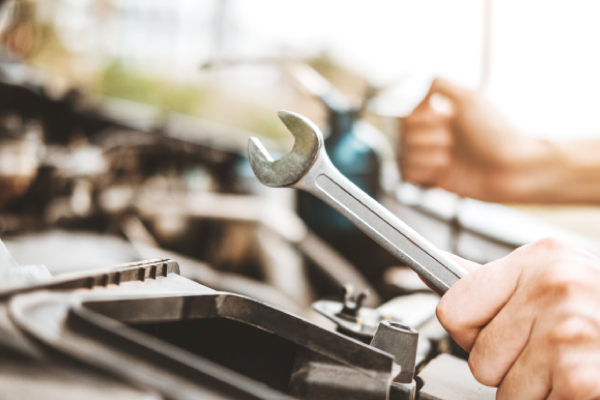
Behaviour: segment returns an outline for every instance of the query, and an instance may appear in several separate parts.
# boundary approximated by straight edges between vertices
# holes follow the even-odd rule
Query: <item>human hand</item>
[[[404,179],[415,184],[439,187],[466,196],[489,201],[527,201],[525,192],[540,178],[530,172],[546,158],[550,149],[545,141],[521,135],[514,126],[477,92],[462,88],[442,79],[435,79],[427,96],[410,115],[402,120],[402,129],[399,162]],[[441,111],[431,105],[436,96],[445,98],[449,103],[449,110]]]
[[[437,309],[438,318],[458,344],[470,353],[469,365],[476,379],[485,385],[498,386],[497,399],[525,400],[551,399],[588,400],[600,398],[600,259],[576,248],[553,239],[546,239],[521,247],[506,257],[483,266],[463,260],[456,260],[472,271],[451,287],[442,298]]]

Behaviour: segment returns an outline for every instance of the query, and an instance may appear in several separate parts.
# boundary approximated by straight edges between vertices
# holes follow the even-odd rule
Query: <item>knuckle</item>
[[[580,286],[579,282],[575,281],[569,270],[562,265],[558,264],[553,264],[544,268],[540,276],[536,280],[534,288],[531,290],[530,295],[532,301],[538,300],[548,304],[555,304],[563,302],[575,293]]]
[[[548,252],[549,251],[562,251],[570,249],[572,246],[566,242],[553,237],[547,237],[534,242],[529,246],[536,251]]]
[[[549,346],[560,346],[573,344],[578,345],[582,343],[591,342],[598,340],[598,328],[594,321],[591,321],[589,318],[582,315],[569,315],[560,319],[558,323],[547,333],[546,339]],[[548,347],[551,348],[559,349],[559,347]]]
[[[555,286],[559,287],[568,286],[572,283],[574,277],[567,265],[561,261],[556,261],[549,264],[546,264],[543,269],[542,276],[538,278],[538,281],[546,286],[551,287]]]
[[[532,294],[538,295],[542,295],[546,294],[560,296],[569,295],[575,289],[579,288],[586,283],[589,273],[588,269],[581,263],[582,253],[570,244],[554,238],[545,238],[531,244],[524,246],[515,252],[522,263],[529,267],[531,272],[530,277],[534,279]]]
[[[597,398],[600,394],[600,381],[598,378],[599,373],[598,368],[587,366],[572,366],[568,368],[563,368],[555,374],[555,379],[554,388],[559,396],[559,398],[569,399],[578,398]]]
[[[560,260],[555,262],[548,264],[541,268],[536,279],[536,290],[533,290],[533,294],[545,299],[548,297],[554,299],[554,302],[562,302],[566,298],[580,291],[585,282],[581,274],[575,272],[578,268]]]

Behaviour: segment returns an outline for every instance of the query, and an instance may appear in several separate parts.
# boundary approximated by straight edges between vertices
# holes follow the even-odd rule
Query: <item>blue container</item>
[[[356,125],[359,115],[359,110],[337,110],[329,107],[328,124],[330,129],[329,136],[324,140],[325,148],[331,161],[339,170],[345,176],[373,198],[378,198],[380,188],[379,184],[380,168],[376,152],[369,144],[359,138],[355,133]],[[298,213],[311,230],[323,236],[353,234],[360,231],[334,210],[310,194],[298,191],[297,204]]]

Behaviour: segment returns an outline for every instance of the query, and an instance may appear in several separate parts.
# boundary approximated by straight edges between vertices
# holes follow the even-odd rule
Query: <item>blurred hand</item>
[[[470,352],[469,365],[476,379],[485,385],[498,386],[497,399],[524,400],[551,399],[588,400],[600,398],[600,259],[556,240],[546,239],[520,248],[504,258],[482,266],[458,259],[471,272],[455,284],[442,298],[437,309],[438,318],[458,344]]]
[[[407,118],[403,119],[400,155],[400,167],[405,180],[419,185],[440,187],[461,195],[489,201],[503,201],[520,200],[532,177],[523,173],[541,159],[549,149],[544,141],[523,136],[495,109],[480,95],[476,92],[462,88],[442,79],[435,79],[427,96]],[[444,98],[450,105],[449,110],[441,111],[431,106],[436,96]]]

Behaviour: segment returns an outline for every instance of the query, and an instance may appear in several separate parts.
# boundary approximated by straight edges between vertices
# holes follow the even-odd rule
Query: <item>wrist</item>
[[[553,200],[546,198],[548,190],[553,187],[560,168],[556,163],[562,158],[554,142],[523,136],[515,136],[514,140],[511,145],[510,157],[504,157],[503,165],[495,173],[496,181],[494,185],[497,189],[496,194],[499,202],[530,203],[547,202]]]
[[[600,141],[574,141],[564,142],[533,139],[537,143],[529,148],[531,152],[527,160],[519,165],[518,178],[515,178],[515,191],[517,195],[515,201],[529,203],[600,203],[600,197],[600,147]]]

